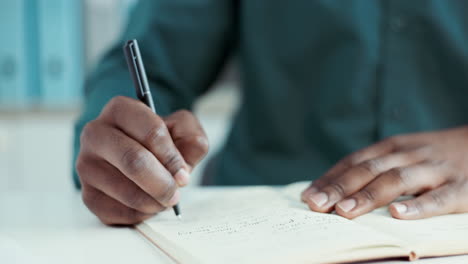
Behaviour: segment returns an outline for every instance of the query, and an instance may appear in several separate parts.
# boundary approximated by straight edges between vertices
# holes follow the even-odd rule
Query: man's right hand
[[[189,179],[189,174],[195,165],[204,157],[208,150],[208,142],[205,132],[196,118],[192,113],[184,110],[178,111],[165,118],[159,116],[153,113],[151,109],[139,101],[130,98],[118,96],[112,99],[105,107],[98,118],[88,123],[82,131],[80,152],[77,160],[76,167],[82,186],[82,195],[84,203],[103,223],[111,225],[116,224],[128,225],[138,223],[169,207],[175,205],[179,199],[179,193],[178,188],[186,185]]]

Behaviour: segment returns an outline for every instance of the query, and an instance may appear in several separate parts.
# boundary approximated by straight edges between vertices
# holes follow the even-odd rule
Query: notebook
[[[384,207],[350,221],[335,214],[325,214],[312,212],[300,200],[300,193],[308,184],[303,182],[280,187],[235,187],[223,189],[194,189],[182,196],[182,204],[183,220],[178,220],[171,211],[166,211],[136,226],[136,229],[177,263],[185,264],[192,263],[258,263],[341,263],[393,258],[403,258],[409,261],[420,258],[463,254],[468,253],[468,214],[447,215],[420,220],[398,220],[391,217]]]

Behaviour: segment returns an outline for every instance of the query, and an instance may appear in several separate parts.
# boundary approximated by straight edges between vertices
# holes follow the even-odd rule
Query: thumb
[[[200,162],[207,153],[209,148],[208,140],[206,134],[198,120],[191,112],[184,110],[180,110],[168,116],[164,119],[174,143],[186,162],[190,167],[190,171]]]

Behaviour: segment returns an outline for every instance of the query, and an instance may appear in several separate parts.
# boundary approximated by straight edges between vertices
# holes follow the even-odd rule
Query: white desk
[[[173,263],[134,230],[130,228],[110,228],[100,223],[94,215],[90,213],[82,201],[79,193],[4,193],[0,195],[0,263],[38,263],[42,264],[69,263],[113,263],[117,264],[142,263]],[[5,256],[9,257],[10,261],[5,261]]]
[[[9,192],[0,194],[0,263],[34,263],[49,264],[76,263],[97,264],[107,263],[114,264],[145,263],[172,264],[172,261],[135,231],[131,228],[111,228],[100,223],[88,210],[83,204],[79,193],[39,193]],[[454,257],[424,260],[416,262],[425,264],[434,263],[463,264],[468,263],[468,256]],[[405,262],[391,261],[393,262],[375,262],[378,263],[409,263]]]

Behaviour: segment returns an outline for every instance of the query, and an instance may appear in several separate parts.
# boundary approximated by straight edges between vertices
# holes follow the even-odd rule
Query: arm
[[[164,116],[181,109],[191,109],[194,100],[208,89],[217,76],[232,48],[234,41],[234,21],[235,7],[232,1],[206,0],[180,0],[176,1],[160,0],[143,0],[135,7],[128,26],[121,39],[104,57],[86,82],[84,111],[75,126],[74,151],[74,165],[80,150],[80,135],[83,128],[88,122],[97,118],[102,109],[113,97],[119,95],[134,97],[134,90],[122,52],[122,44],[128,39],[135,38],[139,41],[153,95],[158,113]],[[74,180],[77,187],[81,186],[76,170],[73,169]]]

